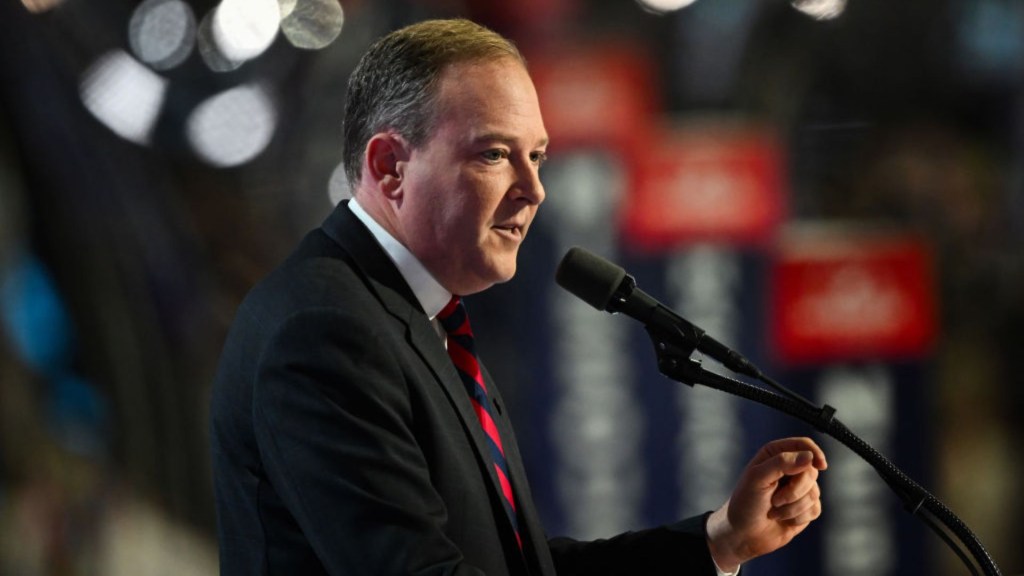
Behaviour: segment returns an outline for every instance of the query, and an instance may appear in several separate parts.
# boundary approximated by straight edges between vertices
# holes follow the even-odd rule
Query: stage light
[[[281,18],[281,31],[293,46],[303,49],[320,49],[326,47],[338,37],[344,24],[344,15],[342,7],[338,0],[281,0],[280,6]]]
[[[257,85],[249,84],[233,88],[211,97],[196,107],[188,119],[186,125],[186,134],[198,156],[210,164],[219,167],[237,166],[251,160],[267,147],[276,129],[277,116],[274,104],[264,89]]]
[[[189,5],[181,0],[146,0],[135,9],[129,23],[129,42],[133,52],[138,59],[157,70],[164,70],[172,68],[184,61],[192,51],[196,35],[196,25],[194,15]]]
[[[167,81],[123,51],[118,50],[102,55],[83,75],[80,84],[80,96],[86,108],[99,120],[114,132],[127,140],[140,144],[148,144],[166,95]]]

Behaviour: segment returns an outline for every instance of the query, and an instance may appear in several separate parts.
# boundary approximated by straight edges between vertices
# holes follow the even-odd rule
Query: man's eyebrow
[[[500,142],[508,144],[514,144],[517,140],[517,138],[498,132],[491,132],[487,133],[481,134],[472,138],[472,142]],[[543,147],[547,146],[549,142],[549,138],[545,136],[536,143],[534,147]]]

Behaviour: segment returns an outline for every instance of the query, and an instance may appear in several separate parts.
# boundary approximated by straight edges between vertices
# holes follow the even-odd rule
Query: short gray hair
[[[362,157],[367,144],[373,135],[388,129],[398,132],[415,147],[424,144],[432,133],[438,80],[444,70],[452,64],[478,60],[494,60],[511,57],[525,65],[525,59],[511,41],[483,26],[464,19],[425,21],[396,30],[376,41],[366,52],[349,78],[344,123],[343,160],[348,181],[354,191],[361,177]]]

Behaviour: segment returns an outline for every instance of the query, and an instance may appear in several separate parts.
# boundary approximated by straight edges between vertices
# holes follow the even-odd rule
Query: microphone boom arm
[[[865,460],[879,475],[902,502],[906,510],[923,521],[952,549],[975,576],[979,575],[978,566],[985,576],[1000,576],[1001,572],[990,555],[967,525],[940,501],[903,472],[883,455],[851,431],[835,417],[836,409],[828,405],[819,407],[782,387],[783,394],[714,373],[703,368],[700,361],[690,357],[696,349],[695,341],[677,333],[679,326],[659,326],[648,324],[646,329],[654,345],[659,371],[669,378],[692,387],[698,384],[741,397],[783,412],[804,422],[841,443]],[[976,565],[953,539],[951,535],[967,548]],[[767,381],[777,388],[782,388],[774,383]]]

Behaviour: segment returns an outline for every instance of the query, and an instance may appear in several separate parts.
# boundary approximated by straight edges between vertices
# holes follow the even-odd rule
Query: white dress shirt
[[[364,223],[392,261],[410,288],[430,320],[434,320],[438,313],[451,301],[452,293],[443,287],[411,252],[380,225],[360,206],[356,199],[352,197],[347,206],[359,220]]]

